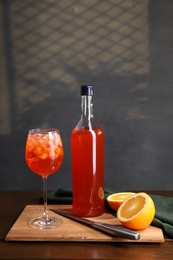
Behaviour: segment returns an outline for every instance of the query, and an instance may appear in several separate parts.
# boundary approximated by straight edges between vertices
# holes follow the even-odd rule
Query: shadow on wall
[[[2,57],[1,63],[3,83],[1,101],[0,134],[0,142],[2,146],[0,158],[2,177],[0,189],[41,189],[39,176],[32,174],[25,164],[24,155],[27,132],[30,128],[41,127],[58,127],[62,135],[65,151],[65,159],[62,167],[57,174],[53,175],[49,178],[49,188],[54,189],[61,187],[71,187],[70,134],[71,130],[80,118],[80,97],[79,88],[81,84],[91,83],[95,86],[94,111],[97,118],[105,130],[105,186],[118,190],[170,188],[169,180],[172,180],[171,173],[173,166],[171,158],[172,122],[166,120],[171,116],[170,110],[164,112],[162,107],[172,108],[171,93],[168,83],[164,91],[159,80],[161,75],[157,74],[157,80],[151,76],[157,63],[162,64],[153,56],[151,40],[151,30],[155,20],[151,20],[152,10],[151,1],[108,1],[102,2],[93,0],[85,1],[30,1],[1,1],[2,13],[1,47]],[[170,101],[165,103],[166,99],[162,99],[162,94]],[[155,182],[159,175],[160,181]]]

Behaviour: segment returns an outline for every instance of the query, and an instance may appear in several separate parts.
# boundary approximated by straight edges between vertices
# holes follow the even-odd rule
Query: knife
[[[62,210],[52,209],[51,210],[51,211],[68,218],[86,225],[91,227],[108,234],[119,237],[127,239],[135,240],[139,240],[140,238],[140,234],[122,226],[120,226],[104,223],[92,221],[82,217],[75,216],[69,213]]]

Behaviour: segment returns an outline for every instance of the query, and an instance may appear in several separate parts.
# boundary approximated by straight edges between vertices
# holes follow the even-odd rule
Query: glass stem
[[[42,177],[43,181],[43,191],[44,205],[44,210],[43,217],[46,218],[47,221],[49,218],[49,214],[47,208],[47,177]]]

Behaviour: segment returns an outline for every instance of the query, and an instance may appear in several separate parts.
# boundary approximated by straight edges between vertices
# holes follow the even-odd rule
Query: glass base
[[[62,220],[58,218],[52,217],[48,219],[47,219],[43,217],[39,217],[34,219],[33,219],[29,222],[29,226],[33,228],[44,229],[48,229],[55,228],[61,225],[62,225],[63,221]]]

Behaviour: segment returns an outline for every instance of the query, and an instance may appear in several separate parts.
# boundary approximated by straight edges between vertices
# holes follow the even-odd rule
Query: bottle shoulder
[[[74,129],[76,130],[79,129],[87,129],[85,130],[89,129],[87,130],[94,129],[99,129],[103,131],[104,131],[103,129],[98,122],[94,117],[91,117],[90,119],[83,117],[81,117],[81,118],[77,124]]]

